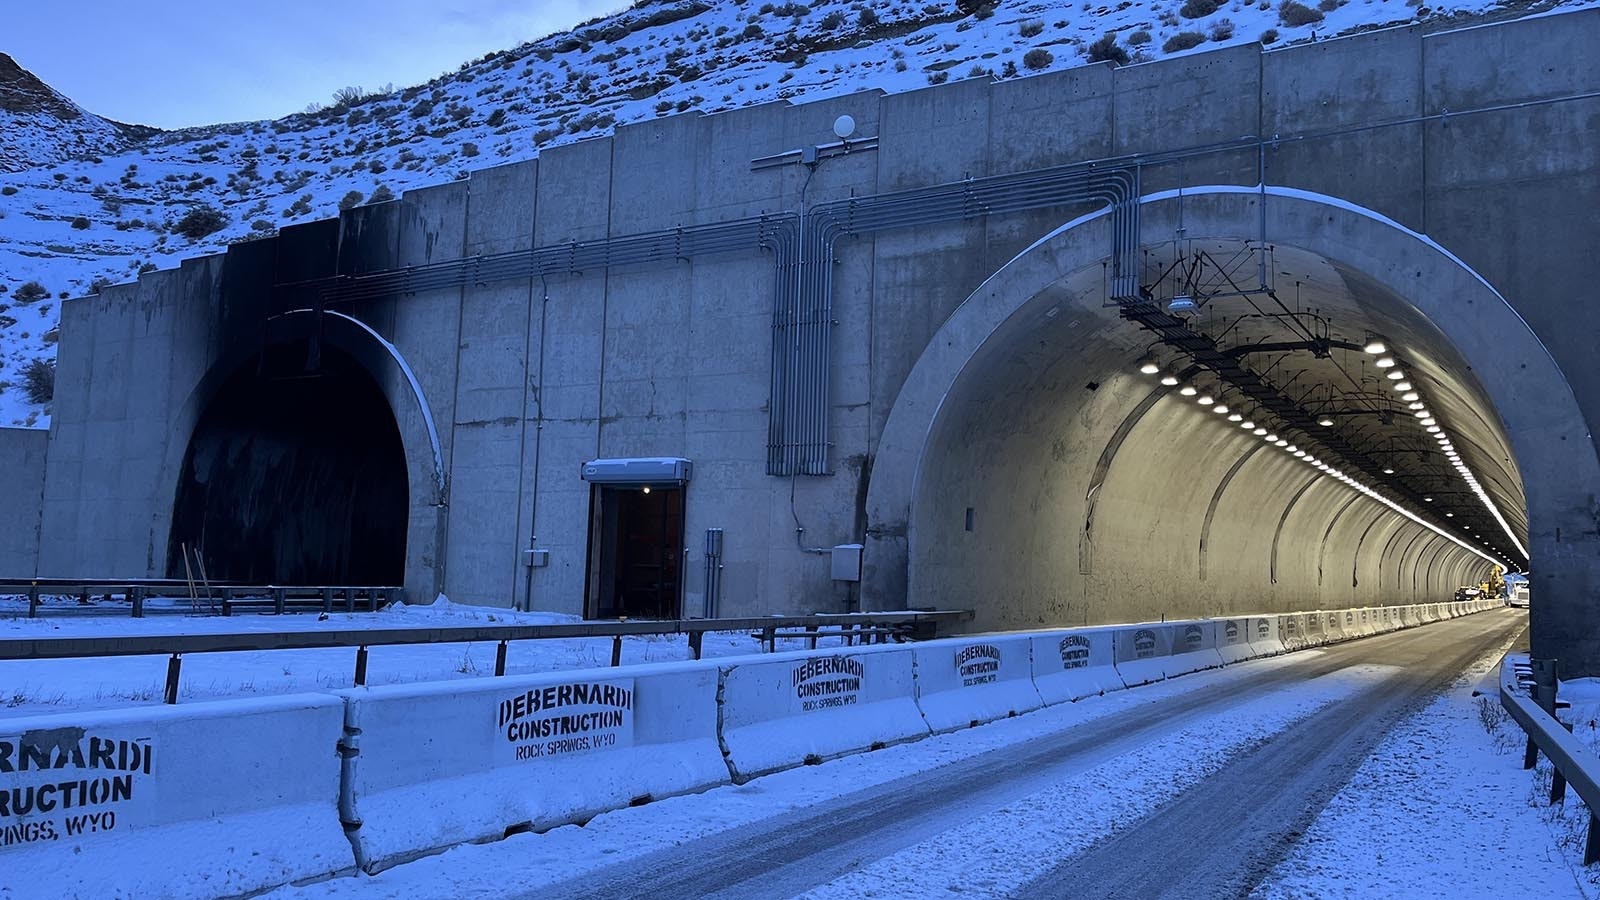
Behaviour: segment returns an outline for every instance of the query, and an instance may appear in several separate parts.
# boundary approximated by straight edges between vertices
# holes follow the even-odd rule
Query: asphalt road
[[[1109,716],[883,784],[741,828],[627,861],[521,895],[602,898],[666,897],[790,898],[967,822],[978,809],[999,809],[1192,724],[1204,717],[1353,665],[1385,666],[1383,678],[1232,758],[1222,770],[1025,885],[1016,896],[1094,898],[1207,898],[1244,896],[1266,875],[1399,718],[1433,697],[1475,660],[1504,644],[1526,624],[1524,614],[1496,611],[1325,648],[1292,666],[1269,669],[1140,706],[1134,715]]]

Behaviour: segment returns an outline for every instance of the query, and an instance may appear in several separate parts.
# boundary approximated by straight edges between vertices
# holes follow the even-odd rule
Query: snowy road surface
[[[1398,743],[1384,736],[1406,732],[1464,672],[1478,671],[1520,635],[1525,615],[1498,611],[1422,628],[1210,672],[1045,710],[997,723],[597,817],[590,823],[447,852],[368,877],[342,878],[278,893],[282,897],[914,897],[963,896],[1080,897],[1395,896],[1582,896],[1537,816],[1504,800],[1524,776],[1514,760],[1470,747],[1437,747],[1419,782],[1453,778],[1446,800],[1417,811],[1362,774],[1385,753],[1417,756],[1416,735]],[[1449,867],[1410,867],[1393,842],[1404,834],[1431,846],[1462,841],[1462,822],[1503,822],[1487,853],[1476,844]],[[1348,786],[1362,789],[1362,813],[1322,828],[1321,811]],[[1316,864],[1322,848],[1329,848],[1341,868],[1379,866],[1355,890]],[[1450,740],[1489,747],[1491,738],[1482,729],[1451,734]],[[1371,850],[1350,829],[1389,836],[1391,844]],[[1427,793],[1414,777],[1391,790]],[[1396,820],[1386,832],[1378,821],[1391,806]],[[1324,842],[1307,855],[1307,830]],[[1453,693],[1437,702],[1471,703]]]

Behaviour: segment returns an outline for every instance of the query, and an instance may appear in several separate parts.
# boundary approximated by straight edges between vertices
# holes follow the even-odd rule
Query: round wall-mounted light
[[[1385,353],[1387,349],[1386,345],[1379,339],[1374,338],[1367,343],[1363,348],[1366,353],[1374,355]]]
[[[1147,375],[1157,374],[1160,370],[1160,366],[1152,359],[1146,358],[1141,360],[1138,367],[1140,372]]]

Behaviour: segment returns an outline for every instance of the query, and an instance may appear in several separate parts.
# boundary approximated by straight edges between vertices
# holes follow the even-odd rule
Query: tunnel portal
[[[300,585],[401,584],[404,572],[408,490],[403,444],[392,412],[379,387],[354,358],[333,348],[300,341],[274,345],[244,364],[223,383],[202,412],[188,445],[178,482],[166,566],[169,578],[186,577],[185,552],[204,560],[204,574],[209,580]]]

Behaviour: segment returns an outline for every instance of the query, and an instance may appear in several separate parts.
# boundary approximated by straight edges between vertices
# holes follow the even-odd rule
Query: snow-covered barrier
[[[1213,621],[1216,650],[1224,665],[1254,658],[1263,654],[1256,650],[1249,641],[1251,619],[1221,619]]]
[[[1172,633],[1170,627],[1163,623],[1131,626],[1119,626],[1115,633],[1115,663],[1117,671],[1126,685],[1130,687],[1160,681],[1167,677],[1166,662],[1172,651]]]
[[[1343,625],[1343,615],[1339,610],[1318,613],[1323,623],[1323,629],[1325,640],[1329,644],[1347,640],[1351,637],[1345,631]]]
[[[812,651],[761,656],[724,664],[720,733],[727,762],[736,780],[927,736],[931,731],[916,703],[912,648],[889,645],[830,653]]]
[[[343,702],[331,695],[297,694],[276,697],[37,716],[0,721],[0,895],[22,897],[210,897],[253,893],[279,884],[351,870],[354,861],[338,817],[339,769],[337,746],[343,721]]]
[[[360,867],[371,873],[431,851],[460,843],[501,838],[510,831],[585,821],[596,814],[646,799],[686,793],[731,781],[717,738],[719,671],[715,664],[676,663],[611,669],[344,690],[344,779],[340,807]]]
[[[1304,631],[1304,618],[1298,614],[1286,614],[1277,617],[1279,632],[1286,651],[1297,651],[1310,646]]]
[[[1172,653],[1164,665],[1165,674],[1170,677],[1222,666],[1224,661],[1217,648],[1217,623],[1213,620],[1196,620],[1171,623]]]
[[[1275,616],[1253,616],[1246,620],[1250,623],[1249,638],[1252,648],[1258,656],[1283,654],[1286,650],[1279,633],[1279,619]]]
[[[1330,642],[1324,627],[1325,617],[1320,611],[1300,614],[1303,634],[1308,645],[1313,646],[1323,646]]]
[[[914,677],[917,704],[930,730],[937,733],[973,726],[1039,709],[1044,703],[1032,679],[1031,636],[981,636],[931,641],[913,645]]]
[[[1115,667],[1115,629],[1076,629],[1075,630],[1037,634],[1032,637],[1031,660],[1035,686],[1043,703],[1053,705],[1124,688],[1125,684]]]

